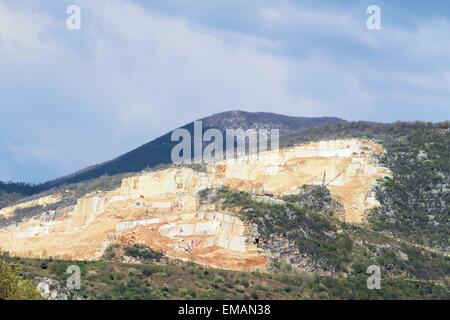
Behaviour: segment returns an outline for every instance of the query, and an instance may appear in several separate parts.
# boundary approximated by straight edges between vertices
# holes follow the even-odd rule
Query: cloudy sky
[[[388,122],[398,120],[414,120],[437,121],[450,119],[450,1],[350,1],[180,0],[176,1],[76,0],[0,0],[0,180],[41,182],[117,156],[191,120],[226,110],[267,111],[299,116],[337,116],[351,120],[368,120]],[[367,30],[367,6],[375,4],[381,8],[382,30]],[[67,8],[71,3],[81,7],[81,30],[66,29]]]

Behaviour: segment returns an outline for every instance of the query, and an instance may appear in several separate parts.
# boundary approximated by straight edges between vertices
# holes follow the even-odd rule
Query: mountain
[[[60,187],[24,199],[0,210],[0,249],[11,254],[0,258],[20,264],[32,280],[52,276],[63,286],[66,280],[57,273],[82,260],[97,260],[85,266],[94,274],[81,296],[91,298],[144,299],[167,298],[232,298],[395,299],[448,299],[450,270],[449,220],[450,196],[450,123],[399,122],[385,124],[369,122],[346,122],[303,129],[274,115],[255,123],[252,117],[264,119],[263,115],[235,112],[223,117],[218,115],[207,118],[205,126],[250,128],[278,124],[281,133],[279,152],[200,166],[165,166],[137,173],[110,175]],[[378,268],[382,290],[368,290],[368,280]],[[133,265],[133,272],[122,270],[123,276],[110,278],[110,270],[118,270],[124,263]],[[137,160],[129,155],[125,155],[132,165]],[[245,271],[236,274],[226,270]]]
[[[156,139],[110,161],[90,167],[61,178],[41,184],[36,188],[41,191],[66,184],[75,183],[99,177],[105,175],[114,175],[122,173],[134,172],[138,172],[148,168],[171,163],[171,153],[172,149],[178,142],[171,142],[171,131]],[[259,112],[230,111],[212,115],[201,119],[204,131],[210,128],[215,128],[220,130],[241,128],[245,130],[250,129],[279,129],[280,136],[284,136],[296,133],[300,133],[308,129],[346,123],[346,121],[338,118],[330,117],[319,117],[315,118],[303,117],[292,117],[273,113]],[[181,127],[193,132],[193,121]]]

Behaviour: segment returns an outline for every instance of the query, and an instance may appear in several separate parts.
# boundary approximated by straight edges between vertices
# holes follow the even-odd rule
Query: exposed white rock
[[[134,228],[140,226],[144,226],[161,223],[159,218],[155,218],[153,219],[149,219],[133,221],[128,221],[117,224],[116,229],[117,232],[121,232],[125,230]]]

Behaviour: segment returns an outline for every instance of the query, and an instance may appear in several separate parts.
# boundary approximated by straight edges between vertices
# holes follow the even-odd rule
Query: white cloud
[[[0,45],[2,57],[9,57],[17,59],[25,59],[35,61],[45,50],[49,50],[51,47],[46,41],[46,36],[45,32],[54,26],[54,21],[44,14],[37,13],[33,11],[28,11],[17,9],[10,9],[6,3],[0,3]]]

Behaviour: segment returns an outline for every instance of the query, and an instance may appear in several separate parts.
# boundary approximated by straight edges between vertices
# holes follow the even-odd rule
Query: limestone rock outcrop
[[[43,197],[23,202],[16,205],[11,206],[0,209],[0,218],[6,218],[12,216],[17,210],[29,208],[37,206],[44,206],[58,202],[61,198],[61,195],[51,195]]]

